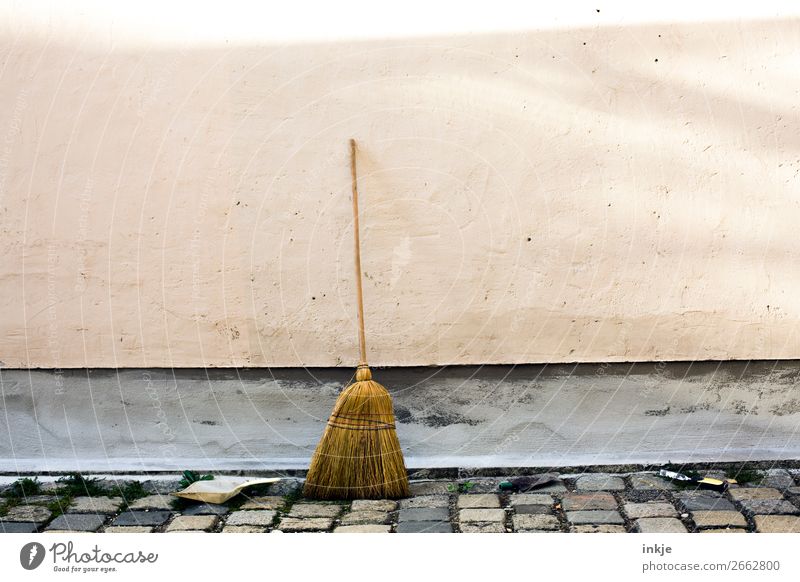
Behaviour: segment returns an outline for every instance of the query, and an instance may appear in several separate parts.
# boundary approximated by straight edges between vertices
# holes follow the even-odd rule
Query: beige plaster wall
[[[6,367],[261,366],[350,366],[356,359],[347,138],[359,139],[367,326],[371,360],[377,365],[409,365],[800,357],[797,322],[800,311],[800,110],[800,23],[796,20],[584,26],[571,28],[365,40],[278,42],[231,37],[211,43],[128,41],[112,27],[100,35],[69,27],[5,17],[0,25],[0,358]]]

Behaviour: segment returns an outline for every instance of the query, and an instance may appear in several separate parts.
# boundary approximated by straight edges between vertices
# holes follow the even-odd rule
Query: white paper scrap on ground
[[[184,489],[173,494],[179,497],[209,503],[223,503],[236,495],[246,488],[251,486],[272,483],[280,481],[280,478],[271,478],[251,479],[243,477],[216,477],[212,480],[208,480],[196,481]]]

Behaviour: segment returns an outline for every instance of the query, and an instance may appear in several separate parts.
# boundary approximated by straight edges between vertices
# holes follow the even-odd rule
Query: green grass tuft
[[[461,482],[456,485],[449,484],[446,489],[452,493],[468,493],[474,488],[476,484],[471,481],[464,481],[466,482]]]
[[[169,503],[172,509],[176,511],[181,512],[193,506],[198,504],[199,502],[180,497],[174,497]]]
[[[20,504],[27,498],[41,493],[41,484],[37,478],[26,478],[17,479],[2,495],[4,499],[0,506],[0,517],[4,517],[12,507]]]
[[[144,487],[140,481],[131,481],[122,485],[118,485],[113,488],[111,496],[120,497],[124,500],[126,506],[138,499],[146,497],[150,494]]]
[[[10,509],[19,503],[19,498],[9,498],[4,503],[0,504],[0,517],[4,517]]]
[[[71,503],[73,499],[69,496],[60,496],[47,505],[48,510],[52,512],[51,520],[54,519],[64,513]]]
[[[71,473],[56,480],[59,485],[57,490],[60,495],[72,497],[83,496],[109,496],[109,490],[103,485],[103,481],[97,478],[85,477],[79,473]]]
[[[756,470],[745,468],[729,468],[725,473],[728,478],[736,480],[740,485],[749,484],[759,484],[763,478],[763,474]]]
[[[25,478],[16,480],[4,494],[6,497],[17,498],[24,498],[40,494],[41,492],[41,484],[37,477],[31,478]]]

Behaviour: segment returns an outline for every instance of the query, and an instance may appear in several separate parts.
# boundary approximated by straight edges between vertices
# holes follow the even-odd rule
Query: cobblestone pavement
[[[398,500],[359,500],[351,502],[316,502],[301,498],[302,479],[291,478],[238,496],[222,506],[188,502],[170,495],[178,488],[177,480],[142,477],[142,481],[97,480],[73,475],[55,482],[19,481],[3,488],[0,504],[0,532],[12,533],[55,532],[159,533],[186,532],[257,533],[329,532],[338,533],[510,533],[514,532],[575,533],[671,532],[712,533],[800,532],[800,469],[774,469],[748,472],[748,480],[722,493],[678,486],[649,472],[614,474],[606,473],[562,474],[558,481],[529,493],[502,493],[497,485],[505,478],[411,481],[412,497]],[[717,471],[699,472],[705,475],[725,477]]]

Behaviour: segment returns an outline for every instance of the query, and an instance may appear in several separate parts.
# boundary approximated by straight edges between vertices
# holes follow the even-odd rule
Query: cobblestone
[[[148,496],[134,501],[129,504],[129,509],[134,510],[142,509],[159,510],[171,510],[171,504],[174,498],[167,495],[157,495]]]
[[[398,516],[398,522],[419,521],[447,521],[449,518],[449,513],[448,509],[439,507],[435,508],[429,508],[424,507],[420,508],[401,509]]]
[[[766,472],[766,474],[759,484],[763,486],[784,489],[794,486],[794,480],[789,472],[784,469],[771,469]]]
[[[552,530],[556,530],[560,528],[560,524],[555,516],[547,515],[514,515],[512,520],[515,531],[529,531]]]
[[[621,525],[625,523],[618,511],[600,510],[580,510],[578,511],[567,511],[567,518],[571,523],[576,525],[589,524],[616,524]]]
[[[421,508],[433,508],[448,507],[449,503],[449,498],[445,495],[424,495],[400,500],[399,505],[400,509]]]
[[[327,517],[315,517],[306,519],[289,517],[283,519],[280,523],[277,529],[281,531],[290,533],[297,532],[318,531],[331,529],[333,522],[333,518]]]
[[[643,518],[636,520],[636,529],[641,533],[687,533],[686,527],[680,520],[673,518]]]
[[[207,531],[213,529],[219,521],[218,516],[208,515],[201,516],[177,516],[167,527],[166,532],[185,531]]]
[[[103,529],[104,533],[150,533],[154,531],[154,527],[144,526],[110,526]]]
[[[6,516],[2,518],[3,521],[18,522],[25,522],[44,523],[51,517],[52,512],[45,507],[34,505],[21,505],[10,508]]]
[[[360,525],[346,525],[340,526],[334,529],[334,533],[389,533],[391,529],[391,525],[371,524],[362,524]]]
[[[384,511],[389,512],[397,510],[398,505],[397,501],[391,500],[353,500],[351,508],[352,512],[359,511]]]
[[[218,504],[198,503],[182,511],[183,515],[211,515],[224,516],[231,510],[224,504]]]
[[[782,493],[776,489],[767,487],[761,488],[738,488],[730,489],[730,494],[731,498],[737,501],[754,500],[766,500],[783,499]]]
[[[459,522],[495,522],[502,523],[505,519],[505,511],[502,509],[463,509],[459,511]]]
[[[587,475],[577,478],[576,488],[580,491],[620,491],[625,489],[625,484],[621,477],[613,475],[600,473],[602,474]]]
[[[553,499],[551,495],[547,494],[521,493],[523,494],[515,494],[510,496],[510,505],[514,506],[525,505],[544,505],[549,506],[553,505]]]
[[[243,510],[278,510],[284,503],[284,498],[277,496],[262,496],[258,497],[252,497],[239,508]]]
[[[292,506],[288,515],[293,518],[322,517],[334,518],[340,514],[343,508],[341,505],[333,504],[298,503]]]
[[[360,511],[354,511],[343,516],[341,520],[342,525],[373,524],[381,524],[388,523],[389,519],[389,515],[386,511],[365,510]]]
[[[625,533],[625,526],[617,525],[597,524],[599,525],[589,524],[591,525],[583,525],[573,526],[570,530],[574,533]]]
[[[257,526],[247,526],[225,525],[221,531],[221,533],[262,533],[266,532],[266,528]]]
[[[518,505],[513,507],[514,511],[518,514],[550,514],[553,512],[553,508],[551,506],[543,505]]]
[[[32,533],[36,531],[38,524],[30,522],[4,522],[0,521],[0,533]]]
[[[122,513],[112,521],[112,525],[117,526],[133,526],[137,525],[146,526],[158,526],[163,524],[173,515],[167,511],[147,511],[137,510],[135,511],[127,511]]]
[[[457,506],[459,509],[482,508],[500,508],[500,501],[498,495],[494,494],[474,494],[470,495],[458,495]]]
[[[624,504],[624,510],[627,516],[632,519],[643,518],[668,517],[678,517],[678,512],[671,504],[663,502],[649,502],[645,503],[628,503]]]
[[[747,523],[744,517],[741,513],[734,511],[700,511],[693,513],[692,518],[698,528],[711,527],[726,527],[733,526],[746,527]]]
[[[123,503],[122,499],[118,497],[111,498],[105,497],[92,497],[85,496],[74,498],[68,509],[69,513],[84,513],[111,514],[115,513]]]
[[[264,527],[272,525],[277,512],[270,510],[240,510],[230,514],[226,520],[226,525],[235,526],[245,525],[246,526],[260,526]]]
[[[638,473],[630,476],[631,487],[635,490],[676,490],[676,485],[672,482],[654,474],[646,473]]]
[[[98,530],[103,524],[106,518],[103,516],[95,514],[79,514],[64,514],[56,518],[47,526],[46,531],[82,531],[93,532]]]
[[[40,504],[46,505],[51,503],[59,499],[55,496],[49,495],[30,495],[32,496],[23,497],[22,502],[27,505]]]
[[[742,501],[741,504],[745,510],[753,514],[800,514],[800,510],[788,501],[763,499],[763,500]]]
[[[600,492],[588,494],[567,494],[562,499],[562,506],[565,511],[588,510],[613,510],[617,508],[617,501],[610,493]]]
[[[548,494],[516,494],[511,496],[509,502],[511,506],[517,514],[552,514],[554,502],[552,496]]]
[[[736,509],[730,501],[718,495],[705,492],[688,492],[677,496],[681,503],[682,507],[686,510],[691,512],[698,511],[709,511],[716,510],[735,511]]]
[[[754,519],[757,531],[764,533],[800,533],[800,517],[781,515],[756,515]]]
[[[460,531],[463,533],[507,533],[506,527],[501,523],[460,523]]]

